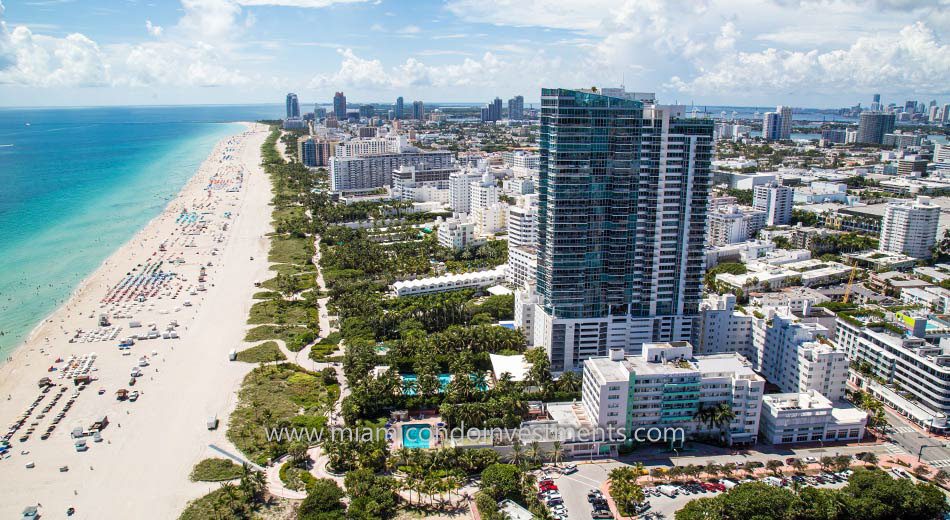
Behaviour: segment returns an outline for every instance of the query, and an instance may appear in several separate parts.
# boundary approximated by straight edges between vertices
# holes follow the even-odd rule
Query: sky
[[[628,90],[657,92],[661,102],[751,106],[782,104],[823,108],[870,104],[872,93],[881,93],[884,103],[908,100],[950,102],[950,0],[260,0],[0,0],[0,106],[90,106],[94,105],[282,103],[286,92],[297,92],[302,103],[329,102],[337,90],[345,91],[349,102],[391,102],[398,96],[431,102],[482,102],[524,94],[527,103],[538,102],[541,87],[626,86]]]

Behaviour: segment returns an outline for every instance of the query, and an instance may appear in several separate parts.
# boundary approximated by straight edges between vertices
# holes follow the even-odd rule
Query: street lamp
[[[921,462],[922,452],[924,448],[935,448],[944,447],[941,445],[921,445],[918,453],[918,457],[917,462]]]

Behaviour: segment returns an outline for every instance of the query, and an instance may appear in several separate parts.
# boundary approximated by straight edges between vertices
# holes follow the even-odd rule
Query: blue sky
[[[868,103],[872,93],[881,92],[886,103],[912,99],[950,102],[950,49],[945,36],[950,29],[950,0],[419,0],[0,0],[0,106],[281,102],[285,92],[296,91],[304,102],[329,101],[336,90],[345,90],[349,101],[390,101],[400,94],[408,100],[481,102],[523,94],[528,102],[538,100],[540,86],[576,87],[625,83],[630,90],[656,91],[663,101],[750,105],[786,104],[823,107]]]

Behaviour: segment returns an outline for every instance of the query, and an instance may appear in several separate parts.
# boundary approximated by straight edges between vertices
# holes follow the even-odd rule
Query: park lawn
[[[319,376],[291,363],[283,363],[256,368],[245,377],[238,395],[238,403],[230,418],[227,437],[245,455],[251,460],[262,465],[286,452],[289,442],[279,442],[267,439],[265,431],[282,425],[321,428],[325,422],[324,413],[339,393],[338,387],[329,389],[323,385]]]
[[[195,482],[215,482],[233,480],[241,477],[243,473],[243,467],[228,459],[218,458],[209,458],[203,460],[196,464],[190,475],[190,479]]]
[[[286,356],[281,351],[278,344],[273,341],[268,341],[241,351],[237,353],[237,360],[242,362],[253,363],[266,363],[286,360]]]

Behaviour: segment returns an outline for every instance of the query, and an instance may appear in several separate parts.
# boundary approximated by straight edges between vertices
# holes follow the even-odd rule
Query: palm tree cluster
[[[609,493],[616,503],[622,515],[627,516],[636,516],[636,506],[644,501],[645,495],[640,485],[636,482],[645,472],[641,464],[634,467],[625,466],[613,469],[609,475]]]
[[[702,424],[706,425],[709,430],[715,428],[719,430],[719,442],[726,442],[727,430],[730,424],[737,416],[730,405],[726,403],[720,403],[712,407],[705,407],[701,405],[699,409],[694,415],[694,419]]]
[[[243,472],[238,485],[228,482],[222,482],[219,493],[211,495],[211,502],[210,506],[215,519],[246,519],[251,518],[255,509],[265,501],[266,479],[263,472],[252,470],[249,466],[243,465]]]
[[[883,403],[871,394],[862,390],[857,390],[850,393],[850,401],[857,407],[868,412],[868,418],[867,427],[874,429],[885,430],[888,424]]]

